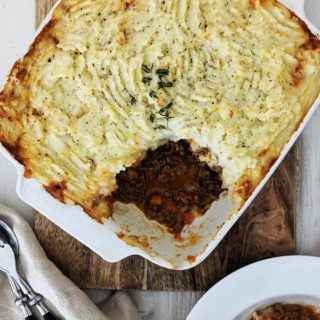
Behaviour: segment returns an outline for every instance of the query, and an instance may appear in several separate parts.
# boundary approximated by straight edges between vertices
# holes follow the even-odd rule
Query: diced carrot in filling
[[[193,214],[191,213],[185,213],[183,216],[183,222],[186,224],[191,224],[194,220],[195,218]]]
[[[150,200],[150,204],[154,206],[160,206],[162,203],[162,196],[159,194],[155,194],[151,196]]]

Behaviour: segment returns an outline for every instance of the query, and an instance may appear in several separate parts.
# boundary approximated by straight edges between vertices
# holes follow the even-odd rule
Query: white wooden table
[[[296,226],[297,230],[297,249],[299,254],[315,255],[320,256],[320,129],[320,107],[307,127],[298,143],[302,155],[299,164],[298,173],[300,182],[297,191],[297,202],[298,213]],[[0,0],[0,68],[9,69],[13,61],[18,57],[22,47],[32,38],[34,32],[35,10],[34,0]],[[156,292],[136,292],[130,294],[138,307],[143,319],[148,320],[183,320],[202,294],[198,293]],[[16,193],[15,188],[17,176],[14,167],[5,159],[0,156],[0,203],[10,206],[23,213],[30,222],[32,221],[33,210],[19,199]],[[313,21],[320,26],[320,0],[307,0],[307,12]],[[91,290],[87,292],[94,301],[102,300],[105,294],[102,290]]]

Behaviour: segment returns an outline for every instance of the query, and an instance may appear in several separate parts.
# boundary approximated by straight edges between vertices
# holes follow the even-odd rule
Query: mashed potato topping
[[[170,140],[188,139],[194,149],[207,148],[210,152],[201,158],[212,167],[221,166],[223,182],[232,197],[242,205],[266,173],[319,94],[320,86],[320,64],[319,41],[296,16],[275,0],[113,0],[62,0],[54,12],[51,20],[38,37],[23,60],[16,63],[0,96],[0,140],[26,168],[25,175],[39,180],[54,196],[62,201],[80,204],[90,215],[99,220],[109,214],[107,197],[116,189],[116,174],[140,160],[148,149],[154,149]]]

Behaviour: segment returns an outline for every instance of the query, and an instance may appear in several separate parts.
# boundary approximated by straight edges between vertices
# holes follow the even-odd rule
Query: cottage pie
[[[134,202],[140,208],[149,212],[148,216],[178,232],[198,214],[203,214],[210,204],[226,193],[240,207],[251,194],[269,169],[318,96],[320,88],[320,42],[299,18],[275,0],[62,0],[53,13],[51,20],[38,36],[23,59],[16,62],[0,95],[0,141],[25,168],[25,177],[35,177],[54,197],[64,202],[78,204],[89,214],[99,221],[110,215],[113,201]],[[150,194],[140,175],[149,175],[142,166],[153,162],[146,159],[157,150],[173,151],[176,161],[160,155],[163,165],[158,173],[168,177],[165,186],[166,192],[156,191],[158,186],[153,185],[154,192]],[[145,200],[139,196],[128,199],[125,195],[129,187],[145,189]],[[170,184],[181,191],[173,196],[170,192]],[[181,178],[187,175],[192,184]],[[176,218],[168,219],[170,211]],[[154,170],[154,181],[159,176]],[[181,181],[175,186],[172,181]],[[183,169],[175,167],[180,163]],[[187,170],[191,165],[192,173]]]

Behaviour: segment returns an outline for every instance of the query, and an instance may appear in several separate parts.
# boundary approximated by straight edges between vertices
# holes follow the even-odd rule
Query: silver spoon
[[[17,256],[19,253],[19,247],[18,240],[15,234],[11,228],[4,222],[1,219],[0,221],[0,237],[2,234],[2,238],[3,238],[10,244],[14,251]]]
[[[19,245],[16,237],[14,233],[11,228],[2,221],[0,221],[0,229],[4,230],[7,234],[9,241],[7,242],[0,239],[0,270],[4,271],[7,275],[12,277],[14,279],[16,287],[20,287],[21,291],[29,298],[29,305],[35,305],[41,314],[44,319],[49,320],[57,320],[41,301],[41,296],[35,293],[31,287],[26,281],[21,278],[16,269],[15,254],[18,255],[19,249]]]

